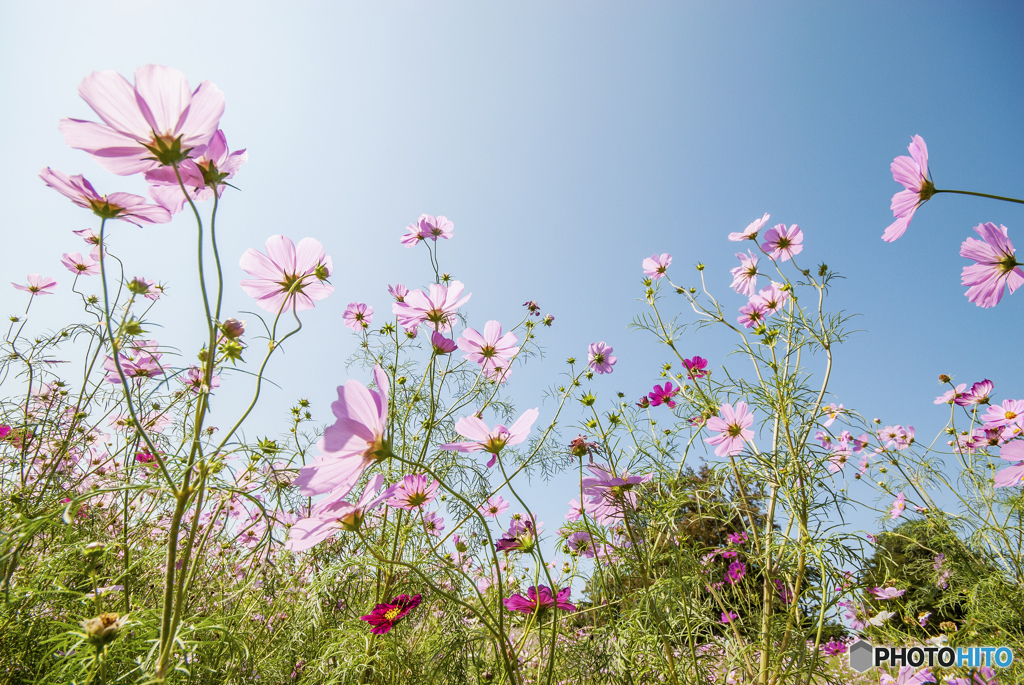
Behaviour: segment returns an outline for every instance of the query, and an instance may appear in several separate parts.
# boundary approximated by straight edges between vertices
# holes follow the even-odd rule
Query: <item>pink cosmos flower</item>
[[[397,317],[400,325],[406,329],[414,329],[424,322],[431,324],[436,331],[449,331],[455,319],[455,312],[470,299],[471,294],[461,297],[465,287],[460,281],[453,281],[450,285],[432,284],[429,289],[429,294],[418,290],[407,292],[403,301],[393,303],[392,310]]]
[[[661,255],[655,254],[650,257],[643,260],[642,265],[645,275],[649,277],[653,280],[658,280],[664,276],[672,261],[672,256],[668,253],[662,253]]]
[[[395,623],[404,618],[421,603],[421,595],[417,594],[411,597],[404,594],[394,598],[390,604],[377,604],[372,612],[368,615],[362,616],[361,620],[367,621],[374,628],[370,631],[374,634],[385,634],[391,630]]]
[[[395,301],[400,303],[403,302],[405,297],[409,291],[407,287],[401,284],[397,284],[393,286],[389,285],[388,288],[389,294],[391,294]]]
[[[590,344],[588,350],[588,360],[590,369],[600,374],[607,374],[613,371],[612,367],[617,363],[617,358],[611,355],[614,349],[603,341]]]
[[[397,508],[411,510],[429,503],[435,499],[437,491],[440,485],[438,481],[430,478],[424,474],[415,474],[406,476],[392,488],[392,495],[387,501],[388,505]]]
[[[522,518],[521,514],[515,514],[511,522],[509,529],[495,544],[496,550],[506,552],[515,551],[530,553],[536,545],[539,530],[532,520]]]
[[[339,399],[330,406],[338,421],[326,429],[317,446],[321,453],[312,463],[302,467],[294,483],[306,497],[332,492],[335,500],[343,498],[353,487],[367,467],[388,457],[391,451],[385,439],[387,422],[389,382],[381,366],[374,366],[373,375],[378,391],[370,390],[354,379],[337,388]]]
[[[526,439],[533,424],[539,415],[538,408],[526,410],[508,429],[503,425],[496,425],[492,431],[479,417],[473,415],[462,418],[456,423],[455,428],[458,433],[471,441],[450,443],[439,446],[443,450],[450,450],[464,453],[482,451],[492,453],[492,458],[487,464],[488,468],[493,467],[501,450],[506,446],[520,444]]]
[[[906,230],[917,208],[931,197],[935,191],[935,186],[929,178],[927,148],[922,138],[916,134],[908,148],[911,156],[900,156],[895,158],[891,165],[891,171],[895,180],[906,188],[892,197],[891,208],[896,219],[884,232],[882,239],[889,243],[901,237]]]
[[[182,161],[178,170],[185,188],[194,202],[202,202],[213,198],[215,188],[219,198],[223,194],[226,180],[232,177],[248,159],[246,150],[229,151],[224,132],[218,129],[208,145],[195,147],[190,154],[193,158]],[[180,212],[184,207],[187,201],[172,167],[162,166],[146,172],[145,177],[150,186],[148,191],[151,198],[173,214]]]
[[[104,123],[98,123],[74,119],[63,119],[59,126],[69,147],[89,152],[106,170],[119,175],[128,175],[149,170],[159,166],[180,163],[191,156],[190,150],[209,144],[217,130],[224,107],[223,93],[210,82],[204,80],[194,92],[190,92],[186,78],[177,70],[157,65],[147,65],[136,69],[134,87],[121,75],[112,71],[94,72],[83,80],[77,91]]]
[[[121,370],[127,378],[133,378],[142,381],[148,378],[154,378],[163,375],[164,370],[160,363],[163,354],[159,352],[159,343],[154,340],[136,340],[122,346],[118,354]],[[108,373],[105,380],[117,384],[121,382],[114,359],[108,356],[105,361],[103,367]]]
[[[576,607],[569,602],[571,588],[567,587],[553,592],[551,588],[543,586],[532,586],[528,588],[526,597],[518,594],[502,600],[507,610],[527,614],[540,613],[547,609],[555,608],[570,612],[576,612]]]
[[[663,403],[670,408],[675,408],[676,402],[672,399],[681,389],[673,387],[672,382],[666,382],[663,387],[660,385],[655,385],[653,391],[648,395],[651,406],[658,406]]]
[[[649,481],[653,478],[653,474],[631,476],[627,470],[617,476],[612,466],[603,467],[596,464],[589,464],[587,467],[593,476],[582,479],[582,495],[587,498],[583,508],[586,513],[592,516],[599,525],[610,525],[620,521],[624,517],[626,509],[635,509],[637,503],[636,486]]]
[[[955,401],[958,405],[960,404],[959,400],[964,396],[966,388],[966,384],[958,384],[955,388],[947,391],[935,399],[934,404],[954,404]]]
[[[750,302],[752,303],[756,302],[762,305],[766,316],[777,313],[789,299],[790,295],[788,291],[782,289],[784,285],[772,281],[771,285],[759,291],[758,294],[751,297]]]
[[[490,516],[496,519],[498,516],[509,508],[509,503],[500,496],[492,496],[482,505],[479,508],[480,513],[486,516]]]
[[[763,323],[768,314],[765,306],[760,299],[755,296],[747,303],[739,309],[740,316],[737,318],[737,322],[741,324],[746,328],[753,328]]]
[[[438,355],[444,355],[449,354],[457,349],[457,345],[455,341],[448,338],[438,331],[434,331],[431,335],[431,343],[434,353]]]
[[[879,674],[879,685],[922,685],[925,683],[936,683],[935,677],[928,667],[918,671],[912,666],[902,666],[898,674],[896,679],[884,672]]]
[[[564,518],[569,521],[573,522],[578,521],[580,517],[584,512],[584,508],[578,500],[573,499],[569,501],[570,509],[566,514]]]
[[[372,323],[373,311],[373,307],[364,303],[350,302],[342,315],[345,325],[357,332],[361,332],[367,328]]]
[[[457,341],[458,347],[468,352],[463,357],[478,364],[485,371],[494,369],[498,367],[507,368],[509,363],[519,350],[515,344],[518,338],[512,331],[502,335],[502,328],[500,322],[492,320],[487,322],[483,335],[471,328],[466,329]]]
[[[965,393],[961,398],[954,401],[960,406],[969,406],[981,404],[988,404],[995,384],[991,381],[986,379],[972,385],[971,389]]]
[[[595,558],[595,548],[591,534],[585,531],[577,531],[568,536],[566,544],[572,553],[589,558]]]
[[[435,512],[429,512],[424,514],[423,515],[423,523],[425,531],[430,535],[437,537],[444,529],[444,519]]]
[[[1005,285],[1011,294],[1024,283],[1024,271],[1020,268],[1022,264],[1015,259],[1015,249],[1008,236],[1006,227],[988,223],[978,225],[974,229],[982,239],[968,238],[962,243],[960,255],[977,263],[962,268],[962,285],[970,286],[965,294],[970,302],[984,308],[994,307],[1001,300]]]
[[[802,251],[803,233],[795,223],[788,228],[783,224],[778,224],[767,232],[765,236],[765,241],[760,248],[768,254],[773,260],[786,261]]]
[[[1024,424],[1024,400],[1008,399],[997,405],[990,405],[986,412],[981,418],[986,428],[992,428],[1017,425],[1020,426]]]
[[[266,311],[275,314],[281,313],[290,308],[301,311],[313,308],[315,302],[328,296],[335,288],[325,281],[333,271],[332,259],[325,254],[322,244],[313,238],[303,238],[296,247],[289,238],[278,234],[270,237],[266,242],[267,255],[251,248],[244,253],[240,260],[241,269],[254,278],[242,280],[241,285],[245,292],[256,299],[257,304]]]
[[[159,285],[143,277],[136,277],[127,283],[128,290],[132,293],[138,295],[142,295],[148,299],[154,301],[158,300],[164,290],[164,286]]]
[[[901,491],[896,498],[893,503],[890,514],[891,519],[895,519],[901,516],[906,507],[904,493]]]
[[[753,295],[756,289],[757,269],[758,258],[753,256],[749,249],[747,254],[736,253],[736,257],[740,260],[740,266],[731,269],[730,272],[733,276],[733,281],[730,287],[738,293],[745,295],[749,297]]]
[[[100,196],[90,182],[81,175],[70,176],[47,167],[40,172],[40,177],[46,185],[56,190],[69,199],[77,206],[88,209],[101,218],[106,219],[120,219],[139,226],[143,224],[165,223],[171,220],[171,214],[163,207],[147,203],[145,198],[129,193],[120,192]]]
[[[872,587],[869,591],[872,595],[881,600],[889,600],[897,598],[905,594],[906,590],[899,590],[894,587]]]
[[[722,612],[720,618],[720,623],[727,624],[737,620],[740,617],[734,612],[730,611],[729,613]]]
[[[770,217],[767,212],[760,218],[750,223],[743,232],[738,232],[730,233],[728,237],[729,241],[756,240],[759,230],[766,224]]]
[[[193,394],[198,394],[203,389],[204,383],[204,371],[197,366],[190,366],[185,379],[183,379],[185,383]],[[219,374],[214,374],[211,378],[209,390],[219,387],[221,382]]]
[[[11,283],[14,288],[22,291],[31,293],[32,296],[54,294],[58,284],[55,279],[48,277],[43,277],[38,274],[29,274],[27,277],[27,285],[23,285],[15,283]]]
[[[835,656],[847,653],[848,649],[846,644],[836,639],[834,639],[820,646],[821,651],[824,656],[829,657]]]
[[[947,679],[946,685],[999,685],[1000,681],[999,676],[996,670],[988,666],[981,666],[972,671],[968,677]],[[918,682],[936,682],[934,681],[922,680]]]
[[[716,456],[731,456],[742,452],[745,442],[752,440],[754,433],[749,429],[753,422],[753,417],[744,401],[738,401],[734,407],[728,403],[720,406],[720,415],[708,419],[707,424],[708,431],[720,433],[705,440],[708,444],[717,446],[715,452]]]
[[[706,370],[709,361],[698,356],[696,356],[691,359],[684,359],[683,364],[687,371],[687,375],[689,379],[693,380],[701,378],[709,374]]]
[[[823,424],[824,427],[829,427],[839,416],[843,412],[844,406],[841,404],[830,403],[827,407],[825,413],[828,418]]]
[[[291,526],[285,548],[295,552],[303,551],[335,535],[341,530],[354,531],[358,529],[367,513],[379,506],[393,492],[390,488],[377,495],[384,481],[384,475],[377,473],[367,484],[360,498],[355,504],[331,497],[325,498],[313,506],[308,517],[298,520]]]
[[[1006,487],[1015,486],[1024,482],[1024,442],[1015,441],[1002,446],[999,457],[1013,464],[995,474],[995,487]]]
[[[914,441],[915,431],[913,426],[904,427],[900,425],[894,426],[885,426],[877,435],[886,448],[901,450],[905,449]]]
[[[423,213],[417,221],[407,227],[408,232],[400,238],[401,244],[411,247],[416,245],[421,241],[429,239],[435,241],[439,238],[450,239],[453,233],[454,224],[450,220],[443,216],[434,217]]]
[[[75,274],[87,276],[92,275],[96,275],[100,273],[99,262],[90,257],[83,257],[79,252],[72,252],[62,254],[61,263],[70,271]]]

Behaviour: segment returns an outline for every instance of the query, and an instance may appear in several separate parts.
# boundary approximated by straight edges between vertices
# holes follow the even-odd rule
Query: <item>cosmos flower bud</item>
[[[229,318],[222,323],[220,327],[221,331],[226,338],[234,340],[242,336],[245,331],[245,322],[233,318]]]
[[[122,617],[116,613],[103,613],[96,617],[81,621],[80,624],[85,631],[88,641],[94,645],[101,646],[108,644],[116,638],[119,632],[128,620],[128,616]]]

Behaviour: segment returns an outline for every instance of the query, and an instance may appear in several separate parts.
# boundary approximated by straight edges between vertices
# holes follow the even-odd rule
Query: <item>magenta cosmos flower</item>
[[[385,634],[390,631],[394,624],[405,617],[421,603],[421,595],[417,594],[411,597],[404,594],[394,598],[390,604],[377,604],[369,615],[362,616],[361,620],[367,621],[373,627],[371,632],[375,634]]]
[[[218,198],[223,192],[226,180],[232,177],[248,159],[246,150],[229,151],[224,132],[218,129],[208,145],[196,147],[190,154],[195,158],[184,160],[178,168],[182,183],[193,201],[207,201],[213,197],[215,188]],[[172,167],[163,166],[146,172],[145,177],[150,186],[148,193],[153,200],[173,213],[180,213],[187,201]]]
[[[134,86],[118,73],[111,71],[94,72],[83,80],[77,91],[104,123],[99,123],[74,119],[63,119],[59,126],[69,147],[89,152],[106,170],[119,175],[128,175],[149,170],[159,166],[178,164],[189,158],[193,149],[209,144],[219,126],[219,121],[224,109],[223,93],[212,83],[204,80],[195,91],[190,91],[186,77],[178,70],[158,65],[147,65],[136,69]]]
[[[745,402],[739,400],[734,407],[724,403],[720,408],[720,416],[716,416],[709,419],[706,425],[709,431],[716,432],[720,434],[706,439],[707,444],[718,446],[715,451],[716,456],[731,456],[742,452],[745,443],[753,438],[753,431],[749,429],[753,422],[753,418]]]
[[[576,611],[576,607],[569,602],[571,591],[570,587],[563,588],[555,593],[547,586],[532,586],[527,589],[527,597],[516,594],[502,601],[509,611],[527,614],[539,613],[550,608],[557,608],[571,613]]]
[[[435,330],[449,331],[455,319],[455,312],[470,299],[471,294],[461,297],[465,287],[460,281],[453,281],[450,286],[431,284],[428,294],[418,290],[407,292],[402,301],[393,303],[392,310],[397,317],[400,325],[407,330],[415,329],[424,322],[431,324]]]
[[[334,270],[331,258],[325,254],[322,244],[313,238],[304,238],[297,246],[288,238],[280,234],[269,237],[266,244],[267,255],[251,248],[244,253],[240,260],[241,269],[254,278],[242,280],[241,285],[245,292],[256,299],[258,306],[275,315],[293,307],[297,312],[314,308],[314,302],[328,296],[334,289],[326,280]]]
[[[650,257],[643,260],[642,265],[645,275],[654,280],[658,280],[664,276],[672,261],[672,256],[668,253],[662,253],[661,255],[655,254]]]
[[[773,259],[779,261],[786,261],[802,251],[803,233],[795,223],[788,228],[783,224],[778,224],[765,234],[765,241],[760,247]]]
[[[452,237],[454,226],[452,221],[443,216],[433,216],[422,214],[416,222],[410,224],[407,228],[407,233],[400,238],[400,243],[408,247],[412,247],[424,240],[432,240],[436,242],[438,238],[448,239]]]
[[[590,369],[600,374],[608,374],[613,371],[612,367],[617,363],[617,358],[611,355],[614,349],[603,341],[590,344],[588,350],[588,358]]]
[[[658,406],[664,404],[670,408],[675,408],[676,403],[672,398],[682,389],[673,387],[672,382],[666,382],[663,387],[660,385],[655,385],[651,393],[648,395],[651,406]]]
[[[43,277],[38,274],[29,274],[27,277],[27,284],[24,285],[12,282],[11,284],[14,288],[25,292],[29,292],[32,296],[53,294],[56,289],[58,284],[55,279],[48,277]]]
[[[439,482],[423,474],[406,475],[400,482],[393,487],[391,495],[387,502],[388,506],[410,510],[424,505],[434,500],[439,486]]]
[[[385,439],[388,411],[389,382],[381,366],[374,366],[373,375],[378,391],[370,390],[354,379],[337,388],[338,400],[330,405],[337,421],[326,429],[317,446],[322,455],[301,469],[293,485],[298,486],[302,495],[309,497],[330,492],[335,500],[343,498],[353,487],[367,467],[388,457],[392,453]]]
[[[534,422],[539,416],[538,408],[526,410],[508,429],[503,425],[496,425],[492,431],[479,417],[474,415],[462,418],[456,423],[455,428],[459,434],[470,439],[465,442],[448,443],[440,446],[441,450],[451,450],[465,453],[483,451],[493,454],[492,458],[487,464],[488,468],[493,467],[501,450],[506,446],[520,444],[526,439]]]
[[[1024,480],[1024,442],[1016,441],[1002,446],[1000,453],[1000,458],[1012,463],[1012,465],[999,471],[995,476],[995,487],[1006,487],[1018,485]]]
[[[342,316],[345,325],[357,332],[361,332],[367,328],[372,323],[373,311],[373,307],[364,303],[350,302],[346,308]]]
[[[730,233],[728,237],[730,241],[756,240],[759,230],[766,224],[770,217],[769,213],[765,213],[761,218],[750,223],[743,232],[736,232]]]
[[[512,331],[502,335],[502,328],[499,321],[492,320],[487,322],[483,335],[471,328],[465,330],[456,342],[459,348],[468,352],[463,357],[478,364],[483,371],[492,371],[497,368],[507,368],[509,363],[520,349],[516,345],[517,337]]]
[[[749,249],[747,254],[740,253],[736,253],[736,257],[740,260],[740,266],[731,269],[730,272],[734,277],[730,287],[738,293],[745,295],[749,297],[753,295],[756,289],[757,269],[758,258],[753,256]]]
[[[960,255],[977,262],[962,269],[962,285],[970,286],[965,294],[970,302],[984,308],[994,307],[1001,300],[1005,285],[1011,294],[1024,283],[1024,270],[1020,269],[1021,263],[1015,259],[1015,249],[1008,236],[1006,227],[988,222],[973,228],[983,240],[968,238],[962,243]]]
[[[935,191],[935,186],[929,178],[927,148],[924,140],[916,134],[908,147],[911,157],[901,156],[895,158],[891,165],[891,171],[895,180],[905,188],[892,197],[891,208],[896,219],[884,232],[882,239],[889,243],[901,237],[906,230],[917,208],[931,197]]]
[[[708,364],[707,360],[699,356],[696,356],[691,359],[683,359],[683,365],[686,369],[688,378],[692,380],[702,378],[710,372],[706,371]]]
[[[71,200],[75,205],[90,210],[102,219],[120,219],[139,226],[143,224],[165,223],[171,220],[171,214],[161,206],[150,204],[143,198],[133,194],[120,192],[100,196],[90,182],[81,175],[70,176],[47,167],[40,172],[40,178],[49,186]]]
[[[354,531],[358,529],[367,513],[380,505],[393,492],[390,488],[377,495],[384,481],[384,475],[377,473],[367,484],[359,500],[354,504],[329,497],[322,500],[313,506],[308,517],[298,520],[291,526],[285,548],[295,552],[303,551],[337,534],[339,530]]]

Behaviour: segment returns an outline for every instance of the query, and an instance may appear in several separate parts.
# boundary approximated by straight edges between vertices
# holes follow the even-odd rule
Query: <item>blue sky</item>
[[[881,242],[895,185],[888,165],[918,133],[928,142],[936,186],[1020,196],[1023,177],[1024,9],[1018,2],[778,3],[729,2],[299,3],[285,14],[278,3],[8,2],[0,10],[0,88],[9,95],[0,119],[0,201],[7,211],[0,284],[36,272],[61,279],[63,293],[36,305],[33,326],[54,326],[76,312],[59,255],[82,247],[71,231],[93,225],[92,218],[45,187],[36,175],[44,165],[88,176],[101,192],[145,190],[141,179],[113,177],[64,143],[56,127],[60,117],[94,118],[75,88],[92,70],[113,69],[130,76],[136,66],[159,62],[220,86],[228,101],[222,124],[230,144],[251,153],[218,220],[229,284],[243,277],[236,258],[274,233],[320,239],[335,261],[335,295],[305,316],[305,332],[269,370],[280,388],[269,391],[259,419],[285,427],[287,404],[306,396],[324,421],[336,386],[351,377],[344,364],[357,345],[340,318],[348,301],[367,301],[380,313],[388,311],[387,283],[425,286],[431,277],[424,253],[397,244],[405,226],[421,213],[444,214],[455,222],[455,239],[441,245],[443,267],[471,290],[470,324],[518,319],[524,300],[537,300],[557,321],[544,340],[546,359],[516,372],[510,390],[520,409],[541,405],[541,422],[552,415],[541,394],[569,356],[584,357],[588,342],[606,340],[620,359],[614,374],[594,384],[604,398],[619,390],[635,398],[650,388],[667,356],[644,336],[625,327],[642,308],[641,260],[655,252],[671,252],[676,282],[689,285],[692,264],[706,262],[709,284],[727,306],[744,304],[728,287],[737,246],[725,238],[765,212],[806,232],[802,264],[826,262],[846,277],[836,285],[831,307],[861,314],[854,327],[863,330],[839,350],[832,387],[837,400],[885,423],[913,424],[927,442],[945,422],[945,407],[933,407],[940,372],[967,383],[989,377],[1000,399],[1021,397],[1022,293],[987,311],[966,302],[960,282],[960,243],[984,220],[1005,224],[1018,245],[1024,244],[1024,208],[980,199],[939,195],[919,211],[906,235],[892,245]],[[164,227],[117,226],[111,247],[141,274],[170,284],[170,296],[154,312],[165,325],[159,340],[190,350],[198,344],[192,225],[183,217]],[[570,484],[559,480],[532,493],[550,530],[561,520]],[[683,350],[722,365],[731,340],[713,334],[689,340]],[[253,308],[234,284],[225,297],[230,312]],[[20,294],[8,289],[3,301],[10,314],[21,310]]]

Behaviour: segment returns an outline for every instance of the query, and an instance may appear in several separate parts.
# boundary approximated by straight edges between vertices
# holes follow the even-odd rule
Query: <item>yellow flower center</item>
[[[394,607],[384,612],[384,618],[389,621],[393,621],[401,613],[401,609],[398,607]]]

